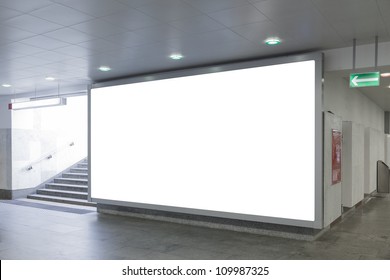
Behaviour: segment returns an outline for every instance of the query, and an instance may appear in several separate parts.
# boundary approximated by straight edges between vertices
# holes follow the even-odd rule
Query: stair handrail
[[[40,163],[45,160],[49,160],[53,158],[54,155],[66,149],[66,148],[70,148],[74,146],[75,145],[74,141],[71,141],[57,149],[45,154],[45,155],[40,157],[36,160],[31,162],[31,163],[24,168],[28,171],[29,171],[33,169],[33,166],[38,165],[36,164]]]
[[[390,171],[389,167],[385,162],[381,160],[377,160],[376,169],[376,182],[377,184],[376,189],[378,193],[389,193],[390,189]],[[380,170],[380,165],[384,166],[386,169],[385,173],[384,174],[381,168]]]
[[[383,161],[381,160],[377,160],[377,162],[380,162],[384,165],[389,169],[390,169],[388,165]]]

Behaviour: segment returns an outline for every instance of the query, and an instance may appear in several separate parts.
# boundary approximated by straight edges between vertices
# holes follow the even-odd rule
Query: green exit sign
[[[366,73],[356,73],[350,74],[350,88],[367,87],[375,86],[379,86],[380,82],[380,72],[368,72]]]

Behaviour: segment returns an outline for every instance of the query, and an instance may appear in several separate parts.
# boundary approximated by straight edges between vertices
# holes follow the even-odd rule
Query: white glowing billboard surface
[[[91,196],[93,200],[101,200],[134,203],[145,206],[166,206],[173,211],[186,212],[185,209],[205,210],[205,213],[233,213],[246,215],[310,221],[315,221],[315,60],[304,61],[174,78],[91,89],[91,113]]]

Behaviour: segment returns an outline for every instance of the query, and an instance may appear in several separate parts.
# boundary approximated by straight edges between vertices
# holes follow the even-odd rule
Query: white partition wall
[[[90,156],[91,200],[101,203],[218,217],[322,228],[322,124],[321,99],[322,56],[318,54],[307,55],[226,65],[150,76],[129,80],[124,84],[107,83],[94,86],[90,94]]]
[[[349,121],[343,121],[343,140],[342,175],[343,179],[342,184],[342,205],[346,207],[352,207],[364,199],[364,128],[362,125]]]

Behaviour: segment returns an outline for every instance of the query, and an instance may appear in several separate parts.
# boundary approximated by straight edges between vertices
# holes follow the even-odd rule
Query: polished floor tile
[[[315,241],[303,241],[207,228],[127,217],[99,214],[94,211],[64,212],[31,207],[21,204],[0,203],[0,259],[73,259],[77,260],[88,259],[207,259],[276,259],[357,259],[390,259],[390,196],[382,198],[374,198],[337,224]]]

